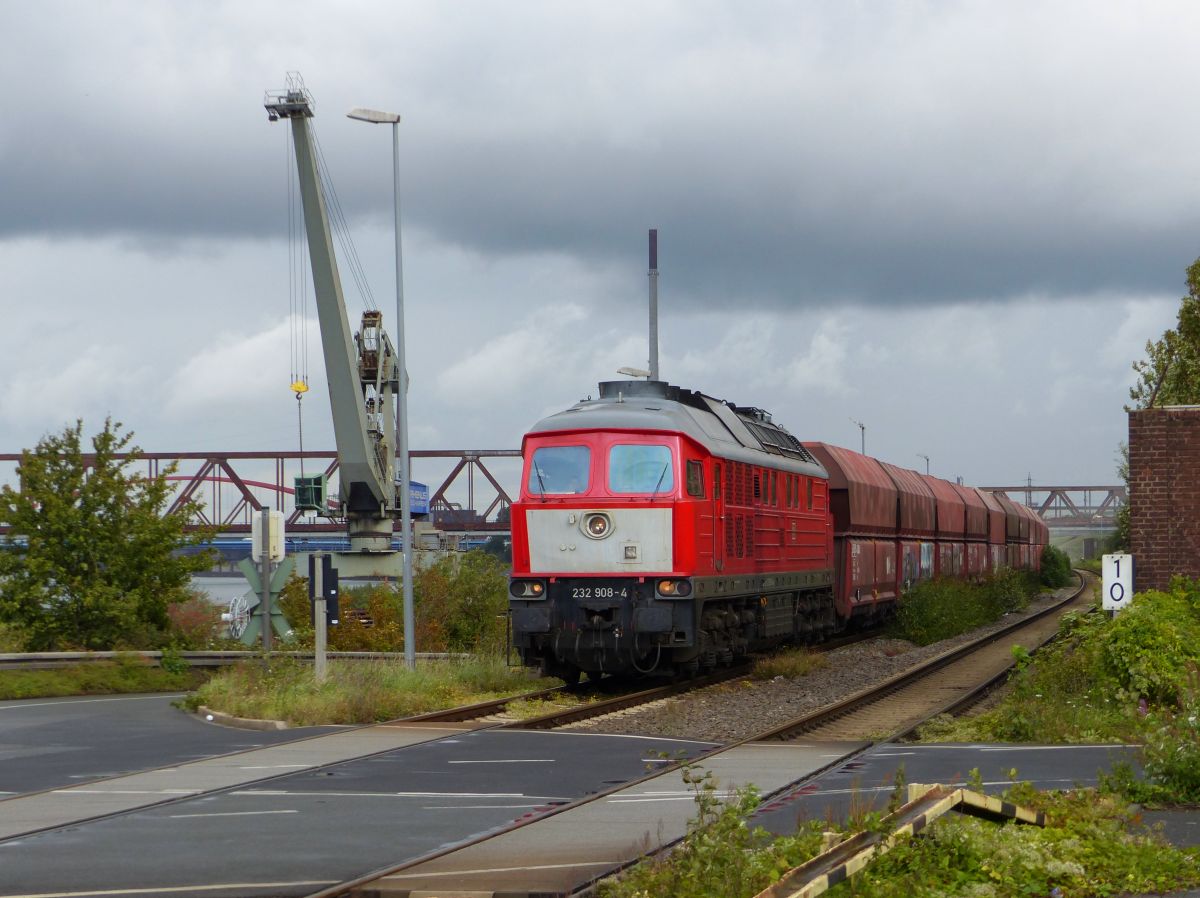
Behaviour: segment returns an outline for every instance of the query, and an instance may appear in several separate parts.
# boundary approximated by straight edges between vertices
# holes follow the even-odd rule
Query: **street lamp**
[[[396,350],[400,381],[396,397],[397,451],[400,463],[403,566],[402,580],[404,621],[405,665],[410,670],[415,668],[415,631],[412,591],[412,552],[409,448],[407,410],[408,377],[406,368],[399,180],[399,150],[398,129],[401,115],[364,108],[354,108],[347,114],[349,118],[374,124],[391,124],[393,141],[394,218],[396,303]]]
[[[927,477],[930,473],[930,456],[926,454],[921,453],[917,453],[917,456],[923,458],[926,464],[926,471]]]
[[[861,440],[861,453],[865,455],[865,424],[857,420],[850,418],[853,424],[859,427]]]

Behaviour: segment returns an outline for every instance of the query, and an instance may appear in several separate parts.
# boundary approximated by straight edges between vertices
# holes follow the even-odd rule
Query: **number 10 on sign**
[[[1102,560],[1102,610],[1116,611],[1126,607],[1131,601],[1133,594],[1133,556],[1128,554],[1105,554]]]

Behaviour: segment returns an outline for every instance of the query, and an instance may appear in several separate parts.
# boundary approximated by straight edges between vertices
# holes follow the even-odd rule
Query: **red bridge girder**
[[[188,527],[193,530],[214,528],[221,533],[250,533],[250,514],[267,506],[287,513],[287,530],[292,534],[342,532],[345,524],[329,519],[305,521],[289,501],[294,489],[287,470],[292,462],[292,474],[300,473],[307,461],[318,463],[327,477],[332,477],[339,467],[335,451],[236,451],[232,452],[143,452],[134,457],[124,453],[115,457],[145,465],[147,476],[156,476],[173,464],[177,471],[168,478],[180,485],[169,509],[175,510],[189,499],[198,499],[204,506]],[[430,507],[435,520],[441,513],[472,524],[469,528],[456,527],[452,529],[507,530],[507,510],[513,499],[485,464],[485,459],[520,458],[520,450],[489,449],[481,450],[411,450],[409,462],[424,459],[457,459],[452,471],[430,495]],[[496,493],[481,515],[475,509],[475,473],[481,474]],[[465,471],[467,478],[467,504],[451,503],[445,496]],[[18,453],[0,453],[0,463],[18,464],[22,456]],[[94,464],[95,455],[84,454],[84,464]],[[9,530],[0,522],[0,534]],[[197,462],[193,473],[184,473]]]

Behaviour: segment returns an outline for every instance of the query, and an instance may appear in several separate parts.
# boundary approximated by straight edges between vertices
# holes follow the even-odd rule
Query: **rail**
[[[163,651],[83,651],[79,652],[0,653],[0,670],[18,670],[50,669],[105,662],[115,662],[133,659],[152,666],[161,666]],[[220,667],[262,657],[262,652],[243,650],[223,651],[182,651],[177,656],[192,667]],[[328,652],[327,657],[332,660],[380,660],[403,661],[404,652]],[[471,657],[463,653],[416,653],[417,660],[443,660]],[[273,652],[274,656],[311,660],[315,655],[311,652],[285,652]]]

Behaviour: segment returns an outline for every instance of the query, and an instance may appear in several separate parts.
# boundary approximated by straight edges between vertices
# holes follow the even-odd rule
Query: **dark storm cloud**
[[[1090,5],[1015,5],[1003,11],[942,4],[895,15],[820,3],[803,11],[765,4],[749,23],[721,3],[654,6],[636,24],[619,12],[550,6],[424,8],[363,4],[336,18],[321,4],[253,8],[115,4],[67,16],[73,6],[19,8],[8,39],[19,50],[0,65],[8,84],[21,84],[0,127],[0,236],[123,235],[159,246],[192,237],[271,238],[284,232],[286,126],[267,123],[260,94],[294,64],[304,68],[317,99],[319,131],[346,210],[353,219],[390,213],[389,144],[385,129],[348,122],[341,113],[352,105],[393,105],[404,113],[405,223],[484,255],[550,251],[641,269],[646,227],[661,228],[662,266],[672,288],[709,307],[735,301],[761,306],[911,303],[1100,291],[1174,291],[1199,242],[1191,124],[1170,112],[1187,101],[1186,56],[1172,57],[1188,8],[1133,22],[1112,13],[1079,17]]]

